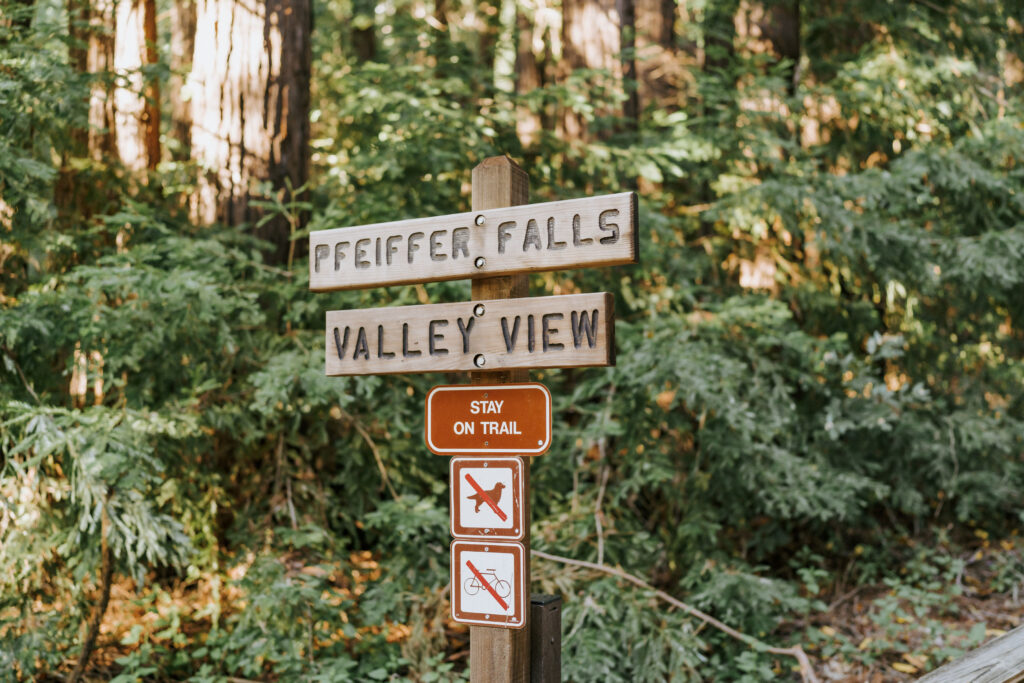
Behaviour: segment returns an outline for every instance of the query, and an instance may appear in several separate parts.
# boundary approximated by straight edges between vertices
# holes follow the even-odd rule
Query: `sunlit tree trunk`
[[[641,111],[651,104],[661,107],[676,108],[681,104],[679,94],[682,83],[682,67],[680,63],[675,33],[676,5],[675,0],[635,0],[635,20],[636,74],[638,94],[638,107]]]
[[[251,204],[258,182],[268,182],[274,192],[283,192],[288,184],[297,189],[307,181],[308,171],[311,0],[267,0],[245,3],[234,0],[198,0],[194,59],[189,85],[192,97],[192,157],[202,168],[197,190],[191,201],[195,219],[208,223],[218,221],[233,225],[257,222],[262,212]],[[269,259],[280,264],[287,258],[290,224],[282,216],[268,222],[256,232],[273,245]]]
[[[88,108],[88,128],[74,130],[72,135],[81,145],[81,152],[96,160],[116,156],[117,150],[112,79],[107,77],[113,70],[115,46],[114,33],[116,6],[114,0],[69,0],[69,31],[72,41],[69,56],[73,68],[79,73],[97,75],[92,84]]]
[[[170,136],[175,142],[171,149],[172,157],[179,159],[188,159],[191,154],[191,128],[192,122],[191,103],[185,88],[187,76],[191,70],[195,46],[196,24],[196,5],[194,0],[174,0],[172,4],[171,25],[171,43],[170,66],[172,72],[168,83],[170,106]]]
[[[120,161],[128,168],[136,171],[155,168],[160,160],[159,126],[160,122],[159,84],[156,78],[145,79],[141,70],[146,66],[156,64],[158,60],[156,49],[156,15],[155,0],[119,0],[116,9],[116,25],[114,39],[114,69],[123,84],[115,88],[113,100],[116,145]]]
[[[550,41],[546,36],[545,16],[539,8],[532,15],[519,6],[516,12],[516,26],[517,34],[516,45],[515,84],[516,92],[521,95],[529,94],[547,84],[547,75],[544,69],[551,57],[551,48]],[[537,142],[546,123],[541,112],[531,110],[522,105],[517,113],[516,126],[518,136],[524,147],[529,147]]]
[[[622,19],[617,0],[563,0],[562,31],[563,63],[560,68],[563,81],[574,71],[581,69],[601,69],[610,72],[613,82],[621,82],[623,72],[620,57],[622,49]],[[561,132],[567,139],[583,139],[587,134],[586,125],[581,116],[571,111],[565,111],[561,118]],[[598,114],[606,114],[613,111],[613,102],[607,101],[598,103]],[[611,82],[609,89],[616,87]]]

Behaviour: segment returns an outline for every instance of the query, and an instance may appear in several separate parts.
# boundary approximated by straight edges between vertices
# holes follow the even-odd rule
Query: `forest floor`
[[[974,545],[951,555],[947,549],[925,549],[901,568],[897,576],[886,577],[879,582],[855,586],[833,598],[826,611],[812,616],[811,623],[806,627],[804,647],[812,657],[818,674],[825,681],[851,682],[911,681],[1024,623],[1024,540],[1015,534],[996,542],[979,530]]]
[[[911,681],[1024,622],[1024,540],[1015,533],[996,542],[979,530],[972,548],[959,545],[957,554],[944,547],[918,548],[896,575],[842,589],[839,585],[823,587],[822,593],[833,595],[825,610],[811,613],[806,621],[782,625],[807,653],[820,680],[841,683]],[[148,642],[175,649],[187,642],[197,642],[210,627],[211,605],[220,603],[223,616],[245,604],[248,598],[235,584],[249,567],[243,562],[215,580],[184,581],[162,588],[159,582],[149,581],[141,596],[131,579],[123,578],[114,583],[97,650],[91,663],[88,681],[109,681],[122,668],[115,662]],[[358,600],[369,584],[380,579],[380,569],[371,551],[352,552],[345,567],[337,565],[337,571],[327,572],[322,564],[304,565],[298,557],[282,558],[292,575],[319,576],[338,586],[345,595]],[[434,637],[443,632],[449,652],[445,658],[459,669],[469,656],[467,627],[447,619],[447,600],[439,600],[434,610]],[[399,643],[424,637],[406,624],[386,624],[386,641]],[[779,659],[775,671],[781,676],[793,667],[793,660]],[[778,634],[769,634],[764,640],[775,643],[781,640]]]

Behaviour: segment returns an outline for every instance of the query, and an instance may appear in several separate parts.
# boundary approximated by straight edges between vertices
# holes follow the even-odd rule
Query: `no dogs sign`
[[[518,540],[524,537],[523,506],[523,461],[519,458],[498,458],[486,460],[463,457],[455,457],[450,461],[451,532],[454,537],[487,538]]]

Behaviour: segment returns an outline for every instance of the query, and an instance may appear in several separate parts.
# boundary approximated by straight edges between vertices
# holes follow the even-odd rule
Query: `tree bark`
[[[376,56],[377,47],[374,22],[375,0],[353,0],[353,17],[351,37],[352,45],[357,61],[362,62],[373,61]]]
[[[543,57],[538,56],[538,46],[543,53],[550,54],[550,47],[541,35],[544,27],[537,26],[536,18],[525,13],[522,7],[517,7],[516,16],[517,39],[516,44],[515,82],[516,92],[521,95],[528,94],[544,86],[546,82]],[[537,143],[544,126],[544,121],[541,114],[521,105],[518,110],[516,121],[517,136],[525,149]]]
[[[157,42],[155,0],[117,0],[114,37],[114,70],[127,86],[116,86],[113,95],[114,139],[119,158],[123,165],[133,171],[155,169],[160,160],[159,126],[160,122],[159,83],[156,78],[145,79],[142,68],[157,63],[156,40]]]
[[[112,82],[109,76],[114,67],[115,38],[113,31],[115,24],[115,0],[69,0],[69,33],[72,39],[69,54],[70,62],[77,73],[98,75],[93,81],[88,106],[88,128],[74,130],[71,137],[80,143],[81,152],[96,161],[117,156],[116,128]]]
[[[191,155],[191,132],[192,118],[191,103],[185,88],[187,76],[191,70],[195,44],[197,13],[195,0],[174,0],[172,4],[171,29],[171,49],[170,60],[171,74],[168,84],[171,109],[170,137],[177,143],[171,149],[172,157],[181,160],[188,160]]]
[[[682,76],[675,31],[676,5],[675,0],[635,0],[635,18],[636,74],[638,94],[638,107],[640,111],[651,104],[661,107],[678,108],[681,104],[679,93],[682,83]]]
[[[309,107],[312,14],[310,0],[263,0],[252,4],[233,0],[198,0],[195,49],[189,85],[192,96],[192,156],[203,170],[190,206],[196,220],[206,223],[221,222],[231,225],[258,222],[263,212],[250,204],[259,182],[264,181],[287,202],[291,200],[287,188],[299,189],[308,179]],[[257,235],[271,243],[268,261],[282,264],[287,258],[291,227],[285,217],[277,216],[256,230]]]
[[[566,81],[573,71],[584,69],[609,71],[614,82],[621,83],[623,71],[620,55],[622,51],[622,18],[617,0],[563,0],[562,34],[563,60],[560,70],[561,80]],[[566,109],[561,118],[560,125],[562,135],[568,140],[580,140],[587,137],[587,126],[582,116]],[[597,114],[606,115],[615,111],[610,105],[599,106]]]

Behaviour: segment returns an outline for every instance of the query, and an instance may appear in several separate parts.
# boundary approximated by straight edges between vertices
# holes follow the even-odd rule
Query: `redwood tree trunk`
[[[681,70],[675,32],[676,4],[675,0],[635,0],[635,16],[636,74],[638,94],[638,107],[640,111],[652,103],[660,107],[676,108],[680,104],[679,91],[682,84]]]
[[[623,71],[620,55],[622,51],[622,20],[618,0],[563,0],[562,36],[563,50],[563,63],[560,69],[562,78],[566,79],[572,72],[581,69],[601,69],[610,72],[613,81],[621,82]],[[568,139],[582,139],[587,136],[586,123],[573,111],[564,111],[561,122],[561,133]],[[607,114],[614,111],[610,105],[598,108],[598,114]]]
[[[517,30],[515,70],[516,76],[515,86],[517,94],[527,94],[545,86],[545,77],[543,65],[543,57],[537,55],[537,48],[541,47],[542,52],[549,52],[535,19],[524,12],[522,7],[516,7],[516,26]],[[522,105],[517,112],[516,123],[517,134],[522,145],[527,148],[538,142],[544,123],[542,115]]]
[[[194,0],[174,0],[172,5],[170,66],[172,72],[168,83],[171,108],[171,118],[170,135],[176,142],[170,151],[175,159],[189,159],[191,155],[191,130],[192,122],[191,103],[184,90],[187,75],[191,71],[193,55],[195,49],[196,21],[196,5]]]
[[[198,0],[194,59],[189,83],[192,95],[192,157],[203,170],[191,206],[195,218],[203,223],[221,222],[233,225],[257,222],[263,213],[249,202],[257,193],[256,183],[268,182],[275,193],[283,191],[288,202],[287,184],[296,190],[307,181],[308,171],[311,6],[310,0],[264,0],[247,4],[236,0]],[[282,217],[276,217],[257,230],[257,234],[271,243],[270,262],[281,263],[287,259],[291,225]]]
[[[141,68],[157,63],[156,43],[157,39],[155,0],[118,0],[116,8],[116,25],[114,37],[114,69],[126,85],[115,88],[113,101],[116,146],[120,160],[127,168],[137,171],[155,168],[160,160],[159,126],[160,122],[159,83],[155,78],[145,79]]]

